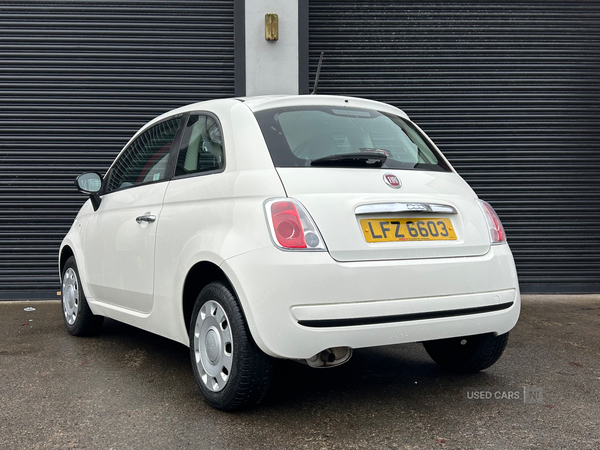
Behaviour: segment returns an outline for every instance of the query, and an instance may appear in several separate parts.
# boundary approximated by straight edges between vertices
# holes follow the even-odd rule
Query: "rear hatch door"
[[[469,186],[455,172],[434,172],[410,170],[378,170],[330,167],[307,167],[297,168],[281,167],[277,169],[288,196],[295,198],[305,206],[317,225],[332,257],[339,262],[460,257],[483,255],[490,250],[490,241],[484,217],[476,201],[476,196]],[[395,176],[401,184],[400,188],[393,187],[386,181]]]

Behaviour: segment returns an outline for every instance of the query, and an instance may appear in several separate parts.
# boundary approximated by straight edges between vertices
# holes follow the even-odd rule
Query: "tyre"
[[[70,257],[65,264],[62,275],[62,293],[61,301],[65,326],[70,334],[76,336],[85,336],[92,335],[98,332],[102,325],[104,318],[105,317],[94,315],[90,309],[84,294],[74,256]]]
[[[508,339],[508,333],[496,336],[493,333],[487,334],[446,339],[424,342],[423,344],[427,352],[436,363],[447,370],[458,373],[474,373],[486,369],[495,363],[501,356],[506,346]]]
[[[229,287],[220,282],[213,282],[205,287],[198,296],[193,310],[190,327],[190,355],[195,378],[207,402],[214,408],[225,411],[230,411],[258,404],[266,395],[272,378],[273,362],[271,358],[260,350],[252,338],[235,295]]]

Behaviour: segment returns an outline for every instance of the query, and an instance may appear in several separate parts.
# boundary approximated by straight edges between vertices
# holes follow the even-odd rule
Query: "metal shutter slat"
[[[391,103],[405,110],[432,138],[481,197],[492,203],[503,220],[515,258],[523,292],[600,292],[600,258],[592,256],[600,254],[600,86],[597,79],[600,62],[600,1],[447,1],[348,0],[309,0],[309,43],[310,81],[314,79],[320,52],[325,52],[318,93],[360,96]]]
[[[76,175],[88,171],[104,172],[122,147],[139,127],[152,118],[170,109],[197,101],[234,95],[233,0],[147,1],[111,0],[107,1],[3,1],[0,10],[0,206],[0,299],[54,298],[60,287],[57,271],[57,255],[60,242],[79,208],[87,198],[75,191],[73,181]]]

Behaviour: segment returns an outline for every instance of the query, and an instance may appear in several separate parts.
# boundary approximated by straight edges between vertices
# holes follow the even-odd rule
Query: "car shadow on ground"
[[[339,367],[323,369],[316,369],[290,361],[277,361],[272,387],[262,407],[269,408],[282,408],[324,401],[330,402],[371,403],[388,403],[394,399],[403,399],[404,402],[417,404],[440,395],[448,399],[461,400],[463,387],[489,385],[495,383],[495,376],[485,372],[465,375],[453,374],[438,367],[428,356],[420,343],[408,344],[355,350],[351,360]]]
[[[269,393],[257,409],[265,413],[274,410],[298,409],[304,407],[310,410],[316,405],[326,403],[331,407],[385,403],[398,398],[406,405],[416,405],[442,398],[446,401],[460,402],[465,387],[494,385],[496,381],[493,371],[467,375],[456,375],[439,368],[429,357],[420,343],[355,350],[350,361],[338,367],[323,369],[316,369],[295,361],[275,360],[273,381]],[[122,375],[128,378],[146,377],[148,383],[154,383],[160,375],[163,379],[166,373],[177,385],[186,386],[183,393],[184,399],[173,399],[173,401],[189,401],[189,391],[195,392],[198,401],[202,403],[202,395],[196,386],[191,367],[188,348],[178,343],[112,320],[107,319],[99,335],[91,338],[98,347],[112,350],[101,352],[101,358],[109,358],[105,362],[115,370],[126,371]]]

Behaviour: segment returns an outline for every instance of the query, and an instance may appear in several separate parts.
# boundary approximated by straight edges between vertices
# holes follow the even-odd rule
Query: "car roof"
[[[351,107],[367,109],[373,109],[384,112],[387,112],[405,117],[407,117],[403,111],[390,105],[375,101],[361,98],[346,96],[318,95],[282,95],[280,96],[266,96],[241,98],[245,105],[254,112],[270,109],[297,106],[302,106],[317,105],[343,107]]]
[[[385,103],[375,101],[361,98],[346,96],[320,95],[263,95],[265,96],[242,97],[218,99],[194,103],[169,111],[156,118],[146,125],[157,122],[174,115],[201,110],[209,110],[215,106],[224,106],[228,103],[232,108],[235,104],[242,103],[252,111],[256,112],[269,109],[290,107],[295,106],[307,106],[312,105],[346,107],[351,107],[369,109],[375,109],[379,111],[386,112],[401,116],[407,118],[407,115],[401,110]]]

